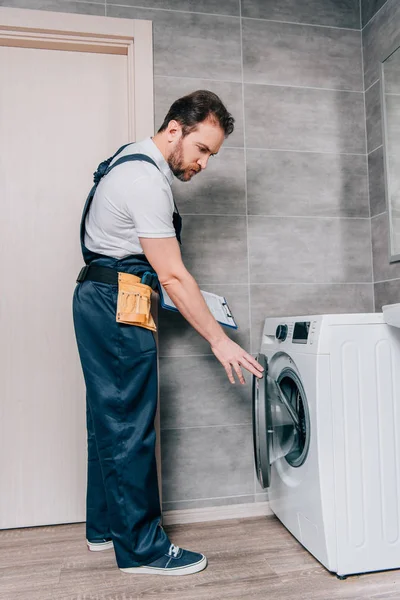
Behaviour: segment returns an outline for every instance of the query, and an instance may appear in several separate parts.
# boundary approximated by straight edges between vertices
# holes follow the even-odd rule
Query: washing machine
[[[293,536],[330,571],[341,577],[357,573],[400,568],[400,329],[386,324],[381,313],[367,314],[329,315],[269,318],[265,321],[258,360],[265,368],[264,378],[253,378],[253,427],[255,464],[257,476],[262,488],[267,489],[271,509]]]

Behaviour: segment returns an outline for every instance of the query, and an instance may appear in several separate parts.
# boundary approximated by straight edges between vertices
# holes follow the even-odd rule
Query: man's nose
[[[199,165],[200,165],[202,170],[206,169],[209,157],[202,157],[197,161]]]

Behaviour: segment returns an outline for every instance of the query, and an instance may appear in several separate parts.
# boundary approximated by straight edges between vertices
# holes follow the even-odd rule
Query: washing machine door
[[[258,362],[264,367],[264,375],[262,379],[253,375],[253,433],[254,455],[256,473],[261,486],[264,489],[270,486],[271,476],[271,465],[278,459],[291,454],[296,446],[297,438],[297,431],[299,427],[299,418],[277,381],[269,375],[268,360],[264,354],[260,353],[257,357]]]

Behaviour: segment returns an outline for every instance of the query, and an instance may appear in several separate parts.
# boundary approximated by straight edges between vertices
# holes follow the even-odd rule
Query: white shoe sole
[[[96,543],[92,543],[86,540],[88,548],[91,551],[101,551],[111,549],[113,548],[113,542],[112,540],[110,541]]]
[[[195,573],[201,571],[206,568],[207,564],[207,559],[204,555],[201,560],[196,563],[189,565],[180,567],[172,568],[161,568],[145,566],[125,568],[120,568],[120,570],[126,573],[135,574],[146,574],[159,575],[174,576],[187,575]]]

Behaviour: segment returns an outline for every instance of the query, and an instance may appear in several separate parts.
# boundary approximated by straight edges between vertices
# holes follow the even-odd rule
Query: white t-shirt
[[[128,154],[142,153],[153,159],[159,168],[144,161],[128,161],[117,166],[99,182],[85,223],[86,231],[84,241],[86,247],[93,252],[118,258],[123,258],[132,254],[142,254],[143,250],[138,237],[151,238],[159,238],[176,237],[173,222],[174,203],[171,186],[174,176],[162,154],[150,137],[141,142],[129,144],[111,163]]]

